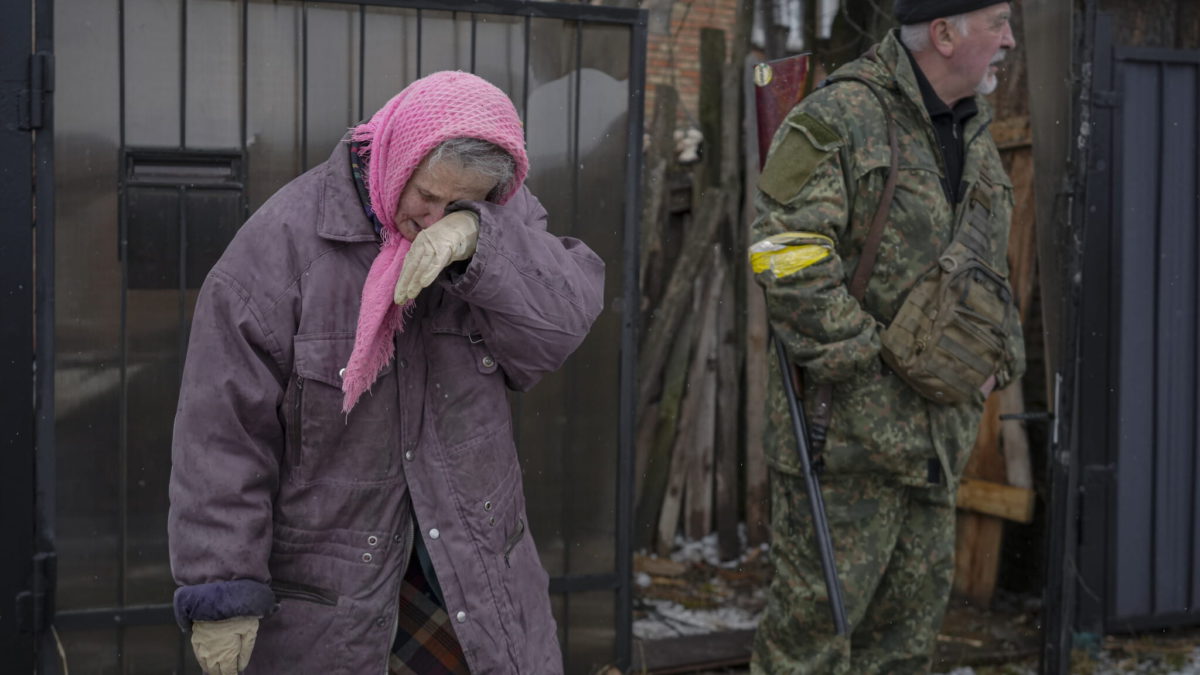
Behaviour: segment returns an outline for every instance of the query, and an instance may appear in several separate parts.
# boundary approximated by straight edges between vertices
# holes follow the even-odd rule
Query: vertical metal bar
[[[180,16],[180,74],[179,103],[180,107],[179,118],[179,147],[182,151],[186,146],[186,118],[187,96],[187,60],[188,0],[182,0]]]
[[[1200,560],[1196,557],[1200,522],[1200,460],[1193,455],[1192,478],[1192,508],[1188,534],[1189,544],[1187,549],[1190,562],[1187,568],[1192,570],[1188,580],[1188,592],[1189,606],[1197,609],[1197,574],[1200,574]],[[1195,297],[1200,300],[1200,235],[1195,237],[1192,264],[1188,267],[1192,271]],[[1200,195],[1200,152],[1200,124],[1198,124],[1192,153],[1187,153],[1192,158],[1195,184],[1194,194]],[[1197,358],[1192,375],[1192,400],[1200,406],[1200,359]],[[1200,66],[1193,64],[1193,93],[1195,110],[1200,111]],[[1193,308],[1193,320],[1194,352],[1200,352],[1200,309]],[[1200,416],[1192,424],[1190,448],[1200,448]],[[1200,226],[1200,207],[1193,212],[1193,227]]]
[[[422,42],[423,34],[422,35],[423,23],[422,10],[418,8],[416,11],[416,18],[417,22],[416,29],[416,80],[422,76],[422,58],[423,46]]]
[[[522,104],[521,111],[523,128],[526,125],[528,117],[529,89],[530,54],[531,32],[532,28],[531,24],[532,18],[527,14],[523,19],[523,34],[524,50],[522,80]]]
[[[476,73],[477,35],[477,15],[471,12],[470,17],[471,36],[470,34],[470,65],[469,72]]]
[[[582,21],[576,21],[574,35],[575,43],[573,85],[570,89],[573,95],[570,126],[571,130],[568,152],[571,176],[570,217],[569,229],[564,234],[575,236],[578,227],[580,174],[579,149],[581,98],[580,84],[581,80],[581,67]],[[572,665],[569,648],[574,620],[569,610],[564,614],[566,622],[564,629],[564,657],[569,671]],[[579,391],[578,367],[571,367],[565,374],[567,392]],[[575,426],[572,416],[568,415],[563,430],[565,436],[564,447],[570,447],[570,439],[576,436]],[[569,576],[573,571],[571,554],[573,547],[569,543],[563,548],[564,572]],[[565,606],[569,608],[571,595],[569,591],[564,595]]]
[[[120,134],[118,177],[118,212],[119,254],[121,277],[119,319],[119,345],[118,444],[117,448],[119,521],[117,546],[116,603],[118,607],[125,607],[125,588],[124,583],[125,567],[126,523],[124,518],[126,486],[126,463],[128,440],[128,296],[128,246],[126,170],[126,75],[125,0],[118,0],[120,17],[119,26]],[[123,651],[120,647],[123,637],[123,630],[119,626],[116,632],[118,671],[123,672]],[[180,123],[181,144],[183,123],[182,117]],[[181,83],[181,116],[183,107]]]
[[[239,148],[244,158],[248,157],[249,151],[247,146],[248,128],[248,25],[249,18],[248,13],[249,0],[241,0],[241,33],[240,56],[240,84],[241,90],[240,95]],[[241,216],[244,220],[249,216],[247,196],[250,192],[249,179],[249,172],[243,171],[241,201],[242,211]]]
[[[1162,325],[1162,303],[1167,290],[1164,283],[1165,270],[1160,267],[1154,274],[1153,287],[1154,291],[1151,330],[1153,350],[1150,377],[1151,414],[1150,427],[1152,436],[1149,446],[1151,457],[1151,493],[1145,496],[1150,502],[1151,521],[1148,525],[1152,553],[1149,574],[1148,598],[1151,616],[1157,614],[1159,610],[1157,597],[1160,538],[1158,534],[1159,520],[1167,515],[1160,513],[1160,467],[1163,461],[1162,454],[1170,450],[1160,446],[1164,435],[1160,426],[1165,416],[1160,409],[1165,402],[1159,400],[1160,384],[1163,380],[1161,359],[1164,355],[1160,347],[1159,335]],[[1163,241],[1162,235],[1164,204],[1168,197],[1164,194],[1163,163],[1165,156],[1165,135],[1164,90],[1166,82],[1165,64],[1161,61],[1156,64],[1158,79],[1156,113],[1158,117],[1158,133],[1155,166],[1158,190],[1153,221],[1153,250],[1157,260],[1161,261]],[[1132,226],[1123,219],[1123,226]]]
[[[358,84],[358,113],[357,117],[358,121],[365,121],[365,43],[366,39],[365,28],[366,24],[365,19],[365,5],[359,4],[359,43]]]
[[[55,408],[56,337],[55,268],[55,193],[53,72],[49,72],[45,86],[47,93],[43,102],[43,126],[34,136],[36,179],[35,190],[36,260],[36,385],[34,446],[36,478],[34,507],[36,515],[35,551],[53,560],[56,555],[57,490]],[[53,3],[48,0],[35,2],[35,51],[53,58]],[[59,671],[53,635],[46,632],[40,636],[38,673],[56,675]],[[56,565],[47,570],[45,611],[52,620],[56,605]]]
[[[34,234],[29,222],[35,211],[33,184],[33,139],[17,101],[29,92],[34,46],[32,42],[33,3],[27,1],[0,5],[0,124],[0,201],[5,205],[0,215],[0,248],[5,258],[0,270],[0,345],[5,357],[0,362],[0,376],[9,385],[0,390],[0,410],[5,411],[5,423],[0,430],[0,469],[7,481],[0,493],[0,511],[3,515],[4,554],[0,555],[0,653],[6,656],[5,667],[11,672],[34,672],[36,644],[19,620],[15,610],[18,600],[33,603],[29,582],[34,575],[35,525],[36,417],[30,390],[34,383],[34,311]]]
[[[184,362],[184,358],[186,354],[188,334],[187,299],[187,251],[188,229],[187,225],[186,208],[188,192],[186,187],[180,185],[177,189],[178,199],[179,242],[178,249],[178,314],[179,336],[178,351],[179,355],[178,372],[179,381],[182,381]]]
[[[626,669],[631,665],[632,647],[632,565],[633,487],[635,483],[634,444],[638,328],[640,236],[639,229],[641,206],[641,160],[642,154],[647,28],[647,12],[641,11],[638,23],[633,25],[630,43],[629,96],[626,135],[624,238],[622,329],[620,364],[619,450],[618,454],[616,555],[617,589],[616,627],[616,660],[618,668]]]
[[[307,125],[308,109],[308,5],[306,1],[301,7],[302,15],[301,48],[302,62],[301,87],[301,121],[300,125],[301,147],[301,172],[308,170],[308,129]]]

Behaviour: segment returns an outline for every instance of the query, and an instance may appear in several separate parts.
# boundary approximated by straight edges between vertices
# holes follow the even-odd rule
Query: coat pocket
[[[426,352],[428,368],[426,394],[433,417],[434,427],[443,446],[451,450],[500,433],[502,428],[507,427],[511,416],[501,364],[489,347],[485,336],[475,328],[468,313],[455,312],[435,318],[426,337]]]
[[[400,427],[397,379],[392,362],[385,366],[369,390],[365,392],[348,415],[342,412],[341,374],[353,349],[354,335],[340,334],[297,335],[294,339],[294,369],[292,390],[287,412],[290,474],[303,483],[324,483],[354,485],[395,480],[401,475],[397,455],[400,444]]]

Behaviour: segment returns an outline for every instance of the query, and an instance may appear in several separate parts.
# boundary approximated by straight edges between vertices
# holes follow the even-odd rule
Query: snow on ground
[[[1200,645],[1189,653],[1172,650],[1161,652],[1149,651],[1132,655],[1120,649],[1075,650],[1072,657],[1071,672],[1082,675],[1200,675]],[[1025,665],[1012,664],[974,668],[962,667],[938,675],[1037,675],[1036,662]]]
[[[707,633],[728,630],[750,630],[756,628],[759,617],[739,608],[727,607],[709,610],[699,609],[688,609],[670,601],[648,600],[644,602],[651,611],[647,618],[634,620],[633,631],[635,636],[642,639],[657,639]]]

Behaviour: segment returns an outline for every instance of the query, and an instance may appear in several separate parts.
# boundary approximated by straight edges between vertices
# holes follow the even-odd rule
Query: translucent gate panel
[[[561,236],[574,233],[574,145],[575,59],[575,23],[552,19],[532,19],[529,40],[529,93],[525,123],[530,169],[527,184],[548,211],[549,230]],[[582,495],[583,486],[568,485],[566,465],[589,450],[567,435],[569,411],[566,406],[571,386],[571,367],[545,377],[533,390],[518,397],[516,411],[517,445],[522,457],[531,528],[537,539],[543,563],[552,577],[568,574],[569,523],[563,506],[566,501]]]
[[[625,28],[584,26],[581,37],[581,67],[577,74],[579,98],[577,114],[576,191],[572,234],[586,242],[606,262],[605,307],[584,343],[571,359],[568,437],[575,443],[565,464],[567,484],[583,488],[564,502],[569,529],[570,553],[567,570],[571,574],[612,573],[615,557],[616,492],[619,404],[619,372],[622,314],[622,266],[624,246],[625,173],[624,166],[629,89],[628,76],[629,31]]]
[[[365,16],[364,85],[364,108],[360,118],[366,119],[383,105],[417,76],[417,11],[382,7],[367,7]]]
[[[241,91],[241,2],[237,0],[190,0],[186,3],[186,62],[183,81],[185,94],[184,140],[182,145],[190,149],[235,149],[241,142]]]
[[[429,11],[421,11],[420,16],[420,38],[419,75],[423,76],[435,72],[445,70],[470,70],[470,52],[469,31],[465,43],[462,37],[462,29],[459,21],[465,21],[469,15],[451,12]]]
[[[115,77],[105,84],[111,88],[123,83],[124,143],[131,146],[177,147],[183,144],[181,131],[182,53],[181,37],[182,25],[182,4],[177,0],[123,0],[123,54],[114,43],[110,54],[123,60],[124,70],[121,82]],[[65,45],[60,38],[56,47],[60,54]],[[76,0],[70,4],[81,7],[87,3]],[[103,37],[116,41],[118,35],[114,33]],[[85,58],[94,58],[94,52],[87,52]],[[88,42],[96,40],[100,35],[91,35]],[[62,25],[61,12],[55,12]],[[58,96],[71,95],[60,90]]]
[[[119,18],[116,0],[78,0],[60,3],[55,13],[56,55],[55,154],[56,212],[56,339],[55,372],[58,586],[58,611],[116,604],[119,590],[117,537],[119,468],[120,370],[121,265],[118,259],[117,167],[121,134],[118,65]]]
[[[300,98],[302,65],[301,48],[301,3],[284,0],[254,0],[247,5],[247,69],[246,106],[247,110],[246,151],[250,172],[247,188],[247,199],[250,211],[254,211],[280,187],[300,173],[301,106],[297,104]]]
[[[523,459],[531,523],[554,583],[553,601],[570,672],[587,672],[612,660],[617,608],[614,595],[617,462],[626,137],[631,32],[627,24],[605,28],[514,10],[519,16],[293,0],[58,0],[56,121],[58,355],[57,360],[59,626],[73,670],[110,673],[197,672],[170,617],[171,581],[165,535],[171,430],[190,321],[198,286],[245,216],[307,167],[323,162],[348,126],[372,112],[419,75],[445,69],[474,70],[510,95],[525,120],[532,168],[528,183],[549,211],[551,232],[580,237],[604,258],[607,268],[604,314],[571,362],[528,394],[515,396],[515,427]],[[138,182],[118,158],[161,151],[198,161],[225,154],[242,163],[236,188],[197,185],[198,177]],[[554,14],[574,18],[584,12],[554,4]]]
[[[524,96],[525,22],[524,18],[481,14],[476,14],[475,19],[474,72],[504,91],[513,100],[519,114],[523,114]]]
[[[358,104],[359,31],[360,25],[357,7],[350,5],[332,5],[310,4],[307,9],[306,54],[303,107],[306,170],[325,161],[348,128],[359,119]]]

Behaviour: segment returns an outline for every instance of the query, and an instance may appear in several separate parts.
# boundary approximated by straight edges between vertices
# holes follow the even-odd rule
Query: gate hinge
[[[1117,91],[1113,90],[1093,90],[1091,93],[1091,101],[1093,106],[1101,108],[1117,108],[1121,102]]]
[[[52,552],[37,553],[33,558],[33,568],[30,589],[17,594],[16,599],[16,614],[20,631],[24,633],[40,633],[48,629],[53,616],[54,584],[56,577],[56,554]]]
[[[37,130],[43,128],[45,121],[45,113],[48,100],[54,90],[54,66],[52,53],[43,51],[31,55],[29,62],[28,88],[22,92],[21,112],[22,118],[20,126],[21,130]]]

